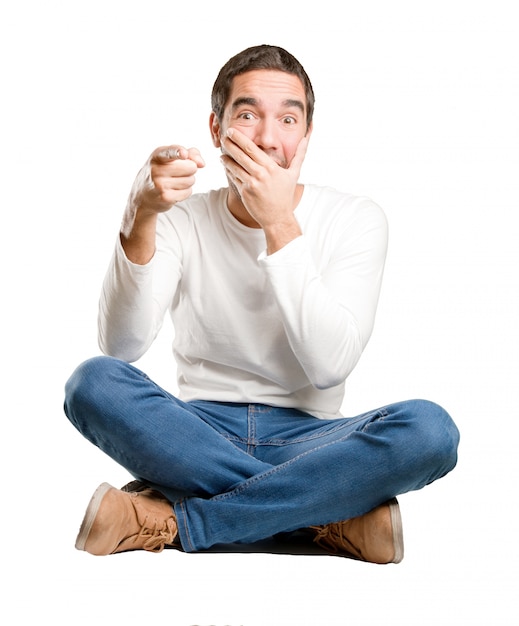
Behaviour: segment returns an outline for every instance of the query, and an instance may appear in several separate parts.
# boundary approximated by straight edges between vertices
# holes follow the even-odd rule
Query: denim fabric
[[[457,462],[458,430],[448,414],[436,404],[421,399],[397,403],[351,418],[322,420],[296,410],[253,404],[232,404],[203,401],[183,402],[161,388],[134,366],[111,357],[95,357],[79,366],[66,385],[65,413],[82,434],[136,477],[161,491],[173,504],[179,527],[179,535],[184,551],[197,551],[219,543],[252,542],[280,533],[359,516],[395,495],[421,488],[451,471]]]

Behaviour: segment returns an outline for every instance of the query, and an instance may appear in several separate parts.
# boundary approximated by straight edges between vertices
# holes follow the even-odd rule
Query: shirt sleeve
[[[276,299],[291,348],[313,386],[319,389],[326,389],[343,383],[358,361],[372,333],[379,296],[387,248],[387,222],[382,211],[376,204],[369,202],[354,217],[341,227],[326,244],[333,247],[326,256],[327,260],[319,269],[308,237],[303,234],[272,255],[260,254],[259,261],[264,267]]]
[[[131,362],[138,360],[150,347],[162,326],[165,314],[175,295],[181,273],[181,260],[178,251],[182,246],[174,246],[175,232],[168,233],[174,242],[166,247],[163,242],[164,236],[158,228],[157,237],[157,248],[154,256],[147,265],[138,265],[131,262],[126,256],[119,237],[102,286],[98,315],[98,342],[103,353]]]

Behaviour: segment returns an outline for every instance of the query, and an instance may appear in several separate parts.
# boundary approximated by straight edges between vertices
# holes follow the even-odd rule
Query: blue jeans
[[[79,366],[66,384],[65,413],[82,434],[137,478],[156,488],[172,503],[177,519],[181,544],[185,551],[196,551],[221,543],[250,543],[279,533],[351,518],[365,513],[393,496],[421,488],[449,472],[456,464],[459,433],[449,415],[438,405],[422,399],[393,404],[353,418],[321,420],[300,411],[263,405],[200,401],[182,402],[158,386],[134,366],[111,357],[95,357]]]

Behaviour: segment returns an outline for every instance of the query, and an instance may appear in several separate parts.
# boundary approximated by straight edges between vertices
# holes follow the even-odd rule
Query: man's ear
[[[221,148],[220,135],[221,129],[220,124],[214,112],[211,112],[209,120],[210,129],[213,145],[217,148]]]
[[[309,125],[307,129],[307,131],[305,135],[306,136],[310,138],[311,134],[313,130],[313,120],[312,120]]]

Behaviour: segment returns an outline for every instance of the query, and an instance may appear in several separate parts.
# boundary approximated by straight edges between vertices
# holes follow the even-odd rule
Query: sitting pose
[[[229,187],[192,195],[196,172],[205,165],[198,149],[175,145],[156,148],[135,179],[102,290],[99,311],[99,344],[104,355],[89,359],[78,367],[66,385],[65,413],[83,435],[131,473],[135,480],[121,490],[103,482],[90,500],[75,546],[97,556],[137,549],[160,551],[167,545],[192,553],[221,543],[250,543],[279,534],[305,529],[327,551],[377,563],[400,562],[403,556],[402,524],[396,495],[421,488],[448,473],[457,463],[458,430],[446,411],[427,400],[402,401],[351,418],[341,415],[345,381],[357,363],[372,332],[386,255],[387,226],[384,214],[374,202],[329,188],[298,183],[312,128],[314,92],[303,66],[283,48],[263,45],[241,51],[223,66],[213,86],[210,130],[214,146],[219,149]],[[148,351],[168,311],[173,321],[178,394],[168,393],[131,364]]]

